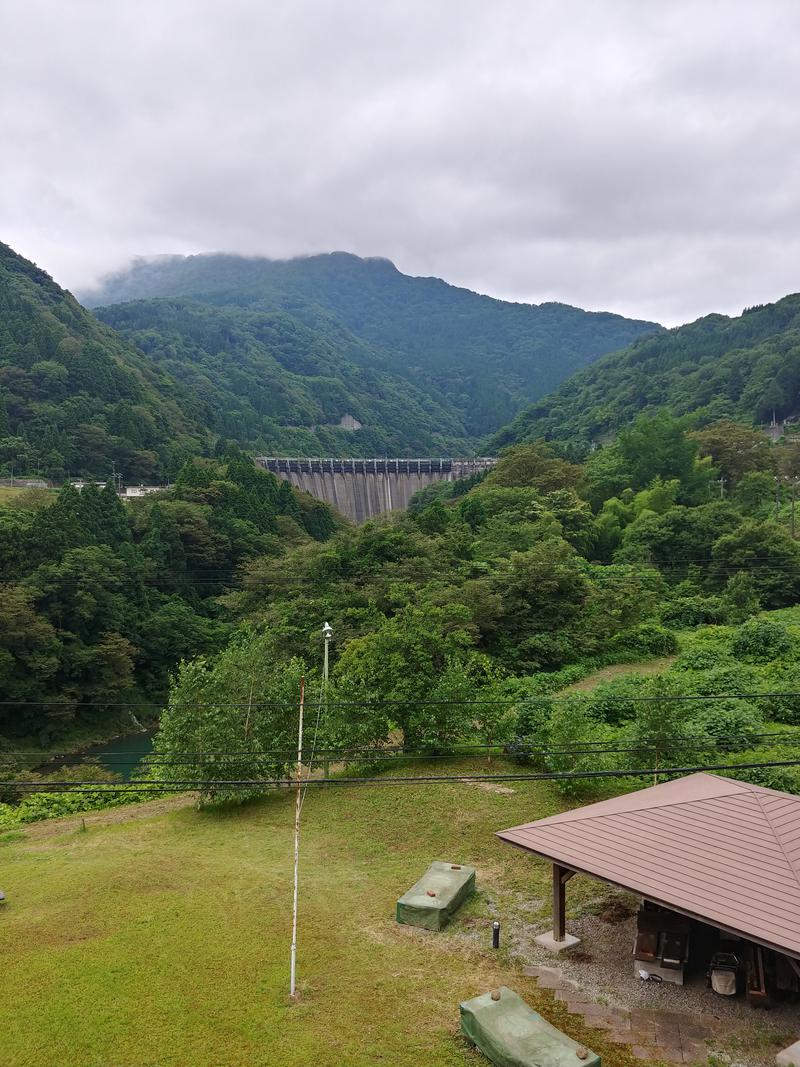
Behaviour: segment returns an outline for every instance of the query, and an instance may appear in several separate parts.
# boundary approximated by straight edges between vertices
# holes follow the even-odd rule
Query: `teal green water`
[[[143,758],[153,750],[153,731],[138,731],[92,747],[85,750],[85,755],[97,758],[104,767],[120,775],[125,781],[133,777]]]

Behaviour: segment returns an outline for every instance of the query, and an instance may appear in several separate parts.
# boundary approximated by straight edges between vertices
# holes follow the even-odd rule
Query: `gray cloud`
[[[160,4],[101,0],[5,0],[0,18],[3,59],[0,69],[0,237],[77,289],[137,254],[223,250],[283,256],[335,249],[390,257],[408,274],[430,274],[505,298],[535,301],[553,299],[676,323],[713,310],[732,312],[800,289],[800,6],[793,0],[645,3],[640,0],[435,0],[270,0],[161,0]]]

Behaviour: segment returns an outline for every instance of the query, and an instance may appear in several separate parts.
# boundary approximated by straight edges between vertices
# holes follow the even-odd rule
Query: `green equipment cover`
[[[475,869],[468,866],[435,861],[429,867],[421,879],[396,902],[396,922],[436,931],[441,930],[464,901],[475,891]]]
[[[506,987],[501,987],[493,993],[486,993],[460,1005],[462,1032],[498,1067],[576,1067],[601,1065],[601,1058],[554,1027],[528,1006],[517,993]]]

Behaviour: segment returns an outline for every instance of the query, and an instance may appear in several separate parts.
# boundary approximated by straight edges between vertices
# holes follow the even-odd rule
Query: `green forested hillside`
[[[215,435],[236,440],[259,454],[338,455],[470,454],[476,442],[467,435],[462,418],[445,397],[437,398],[393,371],[380,351],[357,338],[324,312],[306,313],[304,321],[283,311],[264,311],[256,308],[212,305],[184,299],[158,299],[126,303],[98,310],[98,314],[186,388],[196,401],[200,418]],[[340,428],[339,421],[348,414],[364,425],[358,432]]]
[[[113,462],[130,481],[151,480],[173,474],[187,457],[206,448],[206,433],[193,416],[191,397],[179,394],[173,382],[136,349],[99,322],[41,270],[0,243],[0,470],[14,466],[17,474],[39,473],[57,480],[76,473],[110,477]]]
[[[225,255],[169,257],[135,263],[129,270],[108,279],[98,291],[83,296],[90,306],[161,297],[190,297],[208,304],[274,312],[280,310],[316,330],[322,316],[328,330],[332,321],[371,347],[376,365],[395,372],[446,407],[463,423],[463,436],[472,437],[496,430],[526,403],[550,391],[574,371],[660,326],[605,313],[590,313],[562,304],[527,305],[500,301],[452,286],[436,278],[413,278],[400,273],[387,259],[363,259],[342,252],[284,261]]]
[[[494,447],[539,437],[588,442],[623,427],[640,413],[665,408],[675,415],[695,414],[700,423],[731,416],[757,422],[796,416],[800,411],[800,295],[794,294],[772,304],[750,308],[736,319],[714,314],[684,326],[641,339],[623,351],[609,355],[569,379],[557,391],[530,406],[494,438]]]
[[[120,703],[162,699],[169,684],[157,748],[182,777],[211,779],[217,800],[240,781],[286,773],[300,677],[306,677],[312,706],[318,693],[321,625],[326,620],[334,627],[330,712],[321,726],[325,746],[352,752],[398,743],[436,755],[457,742],[564,747],[583,737],[629,746],[633,760],[643,739],[691,736],[695,759],[713,760],[719,738],[726,738],[725,757],[746,755],[774,727],[799,723],[797,630],[760,617],[760,611],[793,607],[800,597],[800,559],[793,492],[780,476],[798,458],[784,442],[742,450],[753,430],[723,419],[697,434],[664,414],[640,418],[614,442],[576,465],[542,442],[514,447],[479,482],[442,483],[419,497],[408,514],[336,529],[328,509],[260,470],[232,445],[221,461],[200,459],[185,465],[170,492],[122,506],[111,489],[63,490],[53,506],[28,507],[22,497],[0,508],[0,582],[0,749],[27,735],[68,741],[78,727],[118,728]],[[714,633],[667,677],[632,685],[651,694],[654,703],[620,702],[549,701],[550,695],[603,664],[674,656],[685,647],[685,631],[710,624]],[[203,753],[236,752],[236,764],[208,763]],[[800,790],[797,772],[768,779]],[[673,702],[673,696],[701,693],[700,705]],[[780,699],[740,696],[784,692]]]
[[[173,488],[123,505],[110,482],[103,490],[91,484],[80,491],[67,484],[58,494],[23,493],[0,506],[0,749],[6,737],[31,737],[46,742],[84,728],[106,733],[131,722],[125,703],[162,700],[169,676],[181,657],[215,651],[231,636],[230,618],[219,598],[237,584],[237,568],[249,559],[278,555],[291,545],[326,539],[335,527],[330,509],[255,466],[250,458],[231,445],[222,461],[196,458],[180,469]]]

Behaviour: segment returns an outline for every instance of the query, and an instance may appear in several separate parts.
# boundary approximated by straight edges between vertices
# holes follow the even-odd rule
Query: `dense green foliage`
[[[773,304],[749,308],[737,319],[714,314],[687,325],[640,339],[623,351],[609,355],[569,379],[556,392],[533,404],[495,437],[494,448],[540,437],[587,442],[600,440],[631,422],[639,414],[665,409],[675,415],[692,415],[699,424],[730,417],[758,423],[797,415],[800,384],[800,295],[791,295]]]
[[[718,473],[695,437],[666,415],[637,421],[612,447],[594,452],[582,466],[564,459],[543,443],[518,446],[479,482],[435,496],[426,490],[407,515],[340,530],[324,543],[306,542],[244,564],[241,585],[225,599],[234,615],[247,621],[230,653],[232,663],[249,658],[260,663],[257,688],[277,692],[282,663],[295,679],[300,661],[319,667],[321,621],[329,620],[335,628],[335,652],[324,744],[345,747],[356,758],[392,743],[434,754],[459,742],[508,743],[541,762],[530,747],[590,739],[642,745],[620,764],[612,754],[603,766],[646,767],[653,759],[675,766],[713,761],[715,744],[728,737],[744,750],[779,712],[762,702],[727,698],[751,686],[791,691],[798,683],[796,635],[759,614],[761,610],[793,605],[800,596],[800,547],[788,530],[790,500],[780,497],[776,516],[770,494],[765,514],[757,501],[718,497]],[[196,723],[179,708],[194,692],[211,694],[213,725],[234,749],[250,747],[241,706],[247,702],[247,669],[239,669],[235,682],[226,656],[187,665],[176,684],[177,707],[164,713],[164,734],[175,753],[194,747]],[[585,697],[550,696],[599,665],[676,656],[687,628],[710,625],[725,645],[704,660],[706,644],[697,645],[665,676],[630,684],[629,696],[651,694],[651,702],[601,705]],[[286,748],[286,723],[268,716],[249,720],[261,749],[268,750],[273,736]],[[668,700],[673,695],[708,692],[709,700],[695,705]],[[665,742],[687,732],[695,746],[690,752]],[[715,429],[717,447],[726,430],[737,441],[741,427]],[[236,707],[225,708],[218,693],[236,693]],[[714,675],[718,668],[738,663],[743,671]],[[784,682],[777,667],[790,671]]]
[[[255,466],[232,446],[223,461],[197,460],[183,466],[172,490],[123,505],[112,487],[63,488],[51,504],[26,509],[24,495],[0,509],[0,694],[7,705],[0,707],[0,737],[34,736],[44,741],[67,734],[76,722],[94,721],[107,731],[130,717],[122,713],[128,701],[162,701],[169,673],[181,658],[219,650],[230,633],[229,616],[219,598],[235,585],[237,570],[246,560],[280,555],[288,544],[327,538],[334,528],[330,510]]]
[[[190,397],[146,357],[99,322],[38,268],[0,243],[0,472],[7,474],[13,467],[17,475],[36,474],[62,481],[68,474],[111,477],[113,463],[129,481],[151,481],[172,476],[186,459],[206,447],[206,433],[197,422]]]
[[[393,369],[389,358],[373,345],[363,342],[321,311],[301,318],[287,312],[232,306],[219,307],[187,300],[148,300],[98,309],[98,315],[185,387],[195,398],[203,424],[223,439],[233,439],[261,455],[460,455],[474,451],[475,441],[468,435],[463,418],[449,401],[434,390],[423,390]],[[355,431],[339,427],[340,420],[348,414],[364,425]]]
[[[586,692],[529,698],[521,707],[514,749],[522,760],[533,760],[551,771],[662,768],[720,764],[788,762],[796,757],[796,743],[785,736],[785,728],[800,725],[800,700],[794,696],[781,700],[765,695],[784,690],[797,690],[800,674],[800,616],[790,610],[785,621],[764,616],[737,626],[710,626],[682,636],[680,656],[660,675],[648,678],[633,671]],[[800,792],[800,770],[797,766],[753,767],[739,771],[733,765],[724,773],[774,788]],[[592,795],[594,783],[579,780],[561,783],[562,789],[579,796]],[[577,754],[556,750],[589,739],[592,750]],[[550,745],[553,751],[541,757],[535,746]],[[732,694],[759,694],[766,696],[738,697]],[[620,778],[618,788],[629,788]]]
[[[188,377],[194,348],[200,349],[200,362],[221,343],[232,366],[222,371],[224,387],[238,396],[242,394],[232,369],[238,353],[247,348],[244,373],[251,376],[263,358],[265,375],[275,375],[275,359],[286,369],[283,391],[298,392],[298,383],[290,374],[330,374],[332,350],[351,364],[370,367],[386,385],[380,388],[388,400],[402,386],[416,406],[424,396],[447,415],[442,425],[400,421],[399,409],[390,426],[406,434],[406,456],[423,447],[422,431],[448,437],[454,420],[461,425],[460,436],[466,441],[497,429],[527,403],[554,388],[572,372],[660,327],[606,313],[590,313],[562,304],[525,305],[495,300],[435,279],[404,276],[388,261],[336,253],[284,261],[217,255],[161,258],[137,263],[84,297],[91,306],[146,299],[134,312],[105,308],[98,313],[140,344],[150,331],[148,352],[167,361],[178,378]],[[381,433],[387,408],[368,403],[363,389],[326,397],[325,414],[334,422],[348,412],[364,423],[365,435]],[[283,360],[275,336],[292,328],[305,338],[305,348]],[[227,310],[225,315],[214,314],[209,307],[178,305],[176,312],[150,300],[180,297]],[[320,383],[308,383],[313,423],[318,421]],[[357,432],[349,438],[348,454],[363,455],[370,451]],[[307,350],[312,360],[308,371],[297,357]],[[334,376],[346,386],[349,367]],[[170,339],[153,337],[166,327]],[[176,343],[176,329],[187,338]]]
[[[500,427],[526,402],[558,384],[571,371],[638,336],[653,325],[557,305],[507,305],[430,279],[410,279],[385,262],[338,255],[279,263],[235,257],[198,257],[143,264],[105,286],[103,298],[156,297],[98,310],[105,327],[37,267],[0,244],[0,475],[41,476],[61,483],[68,475],[106,479],[116,472],[128,483],[170,480],[192,454],[221,454],[230,440],[261,454],[438,455],[474,453],[480,433]]]

